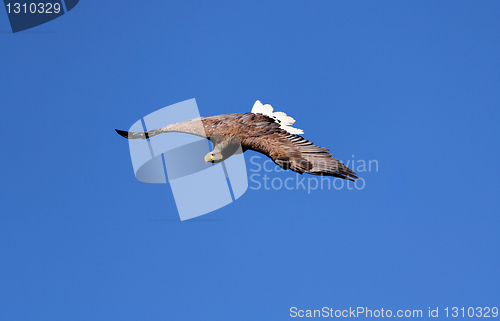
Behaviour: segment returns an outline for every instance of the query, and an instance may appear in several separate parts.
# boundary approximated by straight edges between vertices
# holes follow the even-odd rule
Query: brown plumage
[[[214,150],[211,154],[210,161],[220,161],[230,156],[233,152],[227,153],[230,146],[234,146],[233,142],[239,141],[244,151],[251,150],[261,153],[269,157],[279,166],[284,169],[289,169],[300,174],[305,173],[337,177],[353,181],[358,178],[355,172],[332,156],[327,149],[316,145],[299,135],[290,133],[285,129],[301,131],[290,127],[283,126],[281,116],[275,117],[271,114],[267,115],[260,113],[251,112],[243,114],[231,114],[207,117],[169,125],[162,128],[152,130],[145,132],[135,133],[117,130],[118,134],[129,139],[146,139],[163,133],[178,132],[191,134],[211,139],[214,144]],[[215,153],[221,153],[219,159],[213,157]],[[199,126],[200,119],[203,126]]]

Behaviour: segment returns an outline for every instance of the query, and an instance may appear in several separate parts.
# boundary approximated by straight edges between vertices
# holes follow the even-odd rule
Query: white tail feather
[[[274,119],[279,122],[280,128],[285,130],[291,134],[304,134],[303,130],[292,127],[295,122],[295,119],[287,115],[283,112],[273,112],[273,107],[269,104],[263,105],[258,99],[254,105],[251,111],[253,113],[260,113],[268,116]]]

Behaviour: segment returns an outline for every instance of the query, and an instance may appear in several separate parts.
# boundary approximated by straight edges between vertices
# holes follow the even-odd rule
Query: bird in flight
[[[212,141],[214,145],[213,150],[204,157],[205,162],[218,163],[228,158],[236,152],[241,145],[243,151],[252,150],[263,154],[269,157],[280,167],[286,170],[291,170],[300,174],[306,173],[316,175],[332,176],[353,181],[358,178],[355,172],[339,160],[333,157],[326,148],[318,146],[300,136],[304,131],[291,126],[296,122],[293,118],[282,112],[273,112],[273,107],[268,104],[262,104],[258,99],[249,113],[241,113],[204,117],[168,125],[164,127],[143,132],[131,132],[115,129],[118,134],[128,139],[147,139],[160,134],[172,132],[185,133],[206,138]]]

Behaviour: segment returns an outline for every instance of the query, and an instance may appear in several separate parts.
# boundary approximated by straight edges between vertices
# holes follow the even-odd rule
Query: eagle
[[[318,146],[302,137],[303,130],[292,127],[296,120],[282,112],[275,112],[271,104],[262,104],[258,99],[250,112],[230,114],[198,118],[178,123],[171,124],[164,127],[143,132],[131,132],[115,129],[118,134],[127,139],[147,139],[160,134],[172,132],[185,133],[207,138],[212,141],[214,147],[204,158],[204,162],[218,163],[228,158],[236,152],[241,145],[243,151],[250,150],[261,153],[273,160],[275,164],[285,170],[291,170],[300,174],[306,173],[314,175],[330,176],[353,181],[358,178],[356,173],[338,159],[333,157],[327,148]],[[203,126],[200,126],[200,119]]]

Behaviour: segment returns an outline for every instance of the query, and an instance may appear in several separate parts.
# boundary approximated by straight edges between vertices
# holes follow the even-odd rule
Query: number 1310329
[[[446,307],[445,309],[447,317],[498,317],[498,307],[475,307],[477,308],[471,307],[460,307],[462,308],[454,307],[450,308]]]
[[[17,3],[7,3],[6,6],[8,13],[46,13],[48,14],[53,13],[58,13],[61,11],[61,7],[60,3],[53,3],[47,2],[49,3],[28,3],[30,4],[24,3],[23,4]]]

